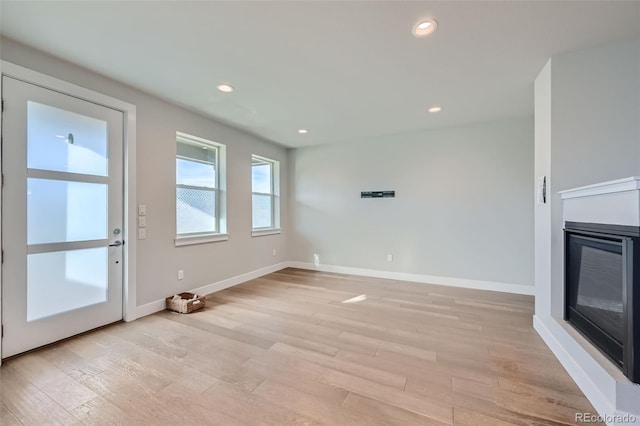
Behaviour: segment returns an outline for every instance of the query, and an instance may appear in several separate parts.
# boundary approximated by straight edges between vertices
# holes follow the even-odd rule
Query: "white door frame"
[[[125,242],[123,255],[124,261],[123,292],[123,319],[127,322],[136,320],[136,231],[137,219],[136,196],[136,106],[132,104],[102,94],[14,64],[6,61],[0,61],[0,74],[97,104],[123,112],[124,118],[124,231]],[[2,317],[2,277],[0,273],[0,320]],[[2,342],[0,338],[0,354],[2,353]],[[0,221],[1,219],[1,197],[0,195]],[[0,150],[0,173],[2,161]],[[0,98],[2,94],[2,88],[0,83]],[[9,104],[4,108],[12,108]],[[2,236],[0,227],[0,242]],[[0,119],[0,130],[2,124]],[[0,356],[0,366],[2,361]]]

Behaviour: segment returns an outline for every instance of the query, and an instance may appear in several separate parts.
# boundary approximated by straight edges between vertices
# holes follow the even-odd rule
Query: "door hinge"
[[[5,111],[4,110],[4,106],[5,104],[3,98],[1,101],[1,112]]]
[[[4,263],[4,252],[2,249],[0,252],[1,253],[0,256],[0,263]]]
[[[0,338],[4,337],[4,325],[1,325],[0,328]]]

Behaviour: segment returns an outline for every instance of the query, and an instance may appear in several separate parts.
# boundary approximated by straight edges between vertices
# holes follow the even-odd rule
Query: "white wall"
[[[560,55],[552,59],[551,101],[551,172],[554,178],[551,182],[552,198],[551,210],[552,221],[552,316],[562,317],[563,255],[562,226],[562,205],[557,191],[640,174],[640,61],[639,42],[631,43],[621,43],[604,47]]]
[[[137,109],[137,203],[147,205],[147,239],[137,241],[137,305],[143,305],[177,292],[196,288],[287,261],[286,234],[288,230],[287,209],[282,209],[282,234],[251,238],[251,154],[256,154],[280,161],[282,178],[282,207],[287,205],[287,154],[284,148],[161,100],[130,87],[7,39],[3,38],[1,42],[0,57],[5,60],[136,105]],[[176,131],[181,131],[227,145],[227,206],[229,241],[174,248],[175,228],[175,179]],[[177,269],[184,269],[185,277],[181,282],[177,280]],[[277,257],[272,255],[272,249],[277,249]]]
[[[312,263],[314,253],[320,254],[320,264],[533,286],[533,122],[530,117],[512,120],[427,131],[415,134],[401,134],[341,145],[329,145],[297,149],[291,152],[291,214],[295,230],[290,251],[292,260]],[[396,190],[396,197],[387,199],[360,199],[360,191]],[[393,262],[387,262],[387,254],[393,254]]]
[[[551,203],[549,199],[550,187],[553,178],[551,171],[551,61],[549,61],[538,76],[535,82],[535,166],[534,164],[536,185],[539,178],[545,177],[547,185],[547,203],[536,203],[534,210],[535,214],[535,260],[534,264],[535,270],[535,296],[536,312],[550,311],[551,295],[551,290],[549,285],[551,273]]]
[[[556,56],[551,59],[536,81],[536,174],[550,173],[550,206],[536,206],[536,248],[536,278],[536,327],[601,414],[622,411],[640,413],[637,403],[640,398],[640,386],[630,384],[605,358],[588,346],[582,338],[566,326],[563,320],[563,240],[562,203],[557,191],[625,177],[640,175],[640,39]],[[544,248],[550,249],[550,260]]]

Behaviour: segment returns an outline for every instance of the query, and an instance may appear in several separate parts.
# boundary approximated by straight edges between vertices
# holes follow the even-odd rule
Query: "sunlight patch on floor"
[[[340,303],[357,303],[363,301],[367,299],[366,294],[362,294],[360,295],[343,301]]]

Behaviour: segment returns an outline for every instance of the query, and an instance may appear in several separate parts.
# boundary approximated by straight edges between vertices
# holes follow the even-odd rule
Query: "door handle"
[[[123,245],[123,242],[119,240],[116,241],[112,244],[109,245],[109,247],[117,247]]]

